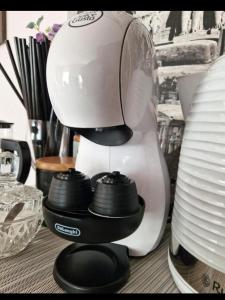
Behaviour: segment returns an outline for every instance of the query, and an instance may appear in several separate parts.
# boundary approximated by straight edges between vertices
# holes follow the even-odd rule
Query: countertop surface
[[[36,237],[29,245],[26,249],[14,257],[2,259],[0,266],[0,293],[65,293],[55,282],[52,274],[54,262],[57,256],[65,247],[71,243],[56,236],[45,227],[43,227],[39,232]],[[169,270],[167,259],[168,244],[170,233],[170,226],[168,225],[163,238],[160,244],[156,249],[146,256],[141,258],[130,258],[130,277],[127,283],[118,293],[177,293],[179,292],[176,287]]]

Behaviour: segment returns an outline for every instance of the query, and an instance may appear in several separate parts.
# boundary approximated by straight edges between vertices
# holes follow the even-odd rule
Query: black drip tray
[[[139,226],[142,220],[144,213],[145,206],[143,199],[139,196],[139,211],[131,215],[124,217],[117,218],[113,218],[98,216],[92,214],[88,211],[78,212],[66,212],[52,209],[49,205],[47,197],[43,202],[43,211],[44,219],[48,227],[52,232],[61,237],[70,241],[85,244],[109,243],[110,242],[119,240],[124,238],[132,234]]]
[[[69,246],[60,253],[55,262],[53,274],[55,280],[62,289],[70,293],[113,293],[119,290],[127,281],[129,277],[129,260],[127,247],[120,245],[112,244],[85,245],[76,243]]]

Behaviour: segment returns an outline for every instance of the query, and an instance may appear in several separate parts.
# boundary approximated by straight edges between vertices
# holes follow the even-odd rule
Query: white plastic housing
[[[225,273],[225,158],[225,55],[222,55],[210,68],[207,73],[201,81],[195,93],[190,112],[187,119],[183,140],[180,157],[176,190],[174,207],[172,221],[172,228],[173,234],[180,244],[190,253],[209,266],[221,272]]]
[[[83,26],[84,22],[80,21],[81,27],[70,27],[76,15],[64,24],[55,37],[51,45],[48,56],[47,67],[47,81],[50,98],[55,112],[61,123],[69,127],[92,128],[110,127],[124,124],[121,108],[120,93],[120,77],[121,67],[120,63],[122,52],[123,39],[129,23],[133,20],[132,16],[124,12],[103,12],[103,15],[97,21]]]
[[[117,170],[136,181],[138,193],[145,200],[145,213],[141,224],[137,230],[127,238],[116,242],[128,246],[130,255],[137,256],[145,255],[149,252],[156,248],[161,239],[167,220],[169,205],[169,179],[165,162],[159,147],[157,131],[156,108],[156,101],[158,90],[158,86],[155,55],[153,45],[148,31],[139,21],[133,20],[126,32],[124,39],[121,66],[121,80],[122,102],[123,113],[125,122],[133,131],[133,137],[125,144],[118,147],[108,147],[95,144],[82,137],[76,162],[76,168],[91,176],[103,172],[111,172]]]
[[[96,22],[80,27],[70,28],[68,22],[62,27],[54,40],[49,53],[47,68],[47,76],[50,98],[54,109],[61,122],[65,125],[72,127],[87,128],[108,127],[125,124],[131,128],[134,135],[128,142],[120,146],[103,146],[92,142],[85,138],[81,137],[78,155],[76,161],[76,168],[91,177],[98,173],[105,172],[119,171],[136,181],[138,193],[145,201],[145,211],[143,219],[138,229],[127,238],[116,242],[128,246],[130,254],[136,256],[141,256],[146,254],[157,247],[162,237],[167,220],[170,199],[169,178],[164,158],[160,149],[157,132],[156,101],[158,94],[158,85],[157,68],[153,44],[149,32],[141,22],[122,12],[103,12],[102,16]]]

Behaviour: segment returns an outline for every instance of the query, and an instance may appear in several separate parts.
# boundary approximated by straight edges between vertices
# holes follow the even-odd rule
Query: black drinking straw
[[[49,46],[49,42],[46,38],[43,43],[44,44],[45,52],[46,60],[45,58],[45,62],[46,64],[48,54]]]
[[[39,64],[38,55],[38,46],[39,44],[36,39],[34,44],[35,50],[36,65],[37,81],[38,93],[38,97],[39,115],[39,119],[44,120],[45,120],[45,112],[44,114],[45,106],[44,94],[43,92],[41,80],[42,80],[42,76],[40,68],[40,64],[42,67],[42,63],[40,62]]]
[[[21,79],[23,95],[24,102],[27,112],[29,119],[30,117],[30,112],[28,102],[27,92],[26,90],[25,73],[23,57],[22,52],[22,39],[18,39],[18,52],[20,61],[21,75]]]
[[[31,82],[31,99],[32,115],[32,119],[36,118],[35,103],[34,86],[34,79],[33,68],[32,47],[33,41],[33,37],[30,36],[29,39],[29,50],[30,66]]]
[[[22,88],[20,75],[18,71],[17,67],[13,54],[9,40],[6,40],[6,45],[9,56],[14,70],[14,72],[16,76],[18,84],[20,88],[21,93],[22,92]]]
[[[27,97],[27,102],[28,106],[29,116],[31,116],[31,94],[30,79],[30,75],[29,64],[27,56],[26,45],[26,39],[22,39],[21,41],[22,45],[22,54],[24,66],[24,79],[26,91]]]
[[[34,90],[34,97],[35,101],[34,102],[36,114],[35,118],[38,120],[40,120],[42,119],[41,112],[39,104],[38,86],[38,82],[37,67],[36,50],[35,51],[36,45],[36,39],[33,39],[32,46],[32,52],[33,66]]]
[[[21,102],[24,106],[24,102],[23,99],[13,83],[9,76],[4,68],[0,62],[0,68],[3,74],[10,85],[19,99],[20,99]]]
[[[46,101],[46,103],[47,117],[48,115],[47,120],[49,120],[51,111],[51,104],[49,98],[47,86],[46,73],[46,66],[47,56],[45,44],[43,41],[40,45],[41,54],[43,66],[44,73],[43,76],[44,90]]]
[[[44,120],[48,120],[47,104],[47,100],[45,90],[45,71],[43,68],[43,64],[41,52],[41,46],[37,41],[36,45],[37,59],[38,70],[39,78],[41,89],[41,101],[43,113]]]
[[[48,51],[46,41],[44,41],[44,43],[43,41],[41,45],[42,47],[42,52],[43,58],[44,68],[46,68],[47,59]]]
[[[47,100],[48,114],[50,118],[50,115],[52,107],[48,92],[47,83],[46,70],[45,73],[45,81],[46,91],[48,102]],[[45,40],[45,71],[47,67],[47,59],[50,45],[50,41],[49,40]]]
[[[18,41],[18,37],[14,37],[14,44],[15,46],[17,59],[18,65],[20,76],[20,81],[21,79],[21,64],[19,54],[19,48]],[[21,93],[23,93],[22,86],[22,80],[21,83]]]
[[[54,132],[54,125],[55,119],[54,121],[55,115],[53,108],[52,107],[50,115],[49,128],[47,137],[47,141],[45,147],[44,155],[46,156],[46,155],[50,156],[55,154],[54,149],[55,151],[55,147]]]

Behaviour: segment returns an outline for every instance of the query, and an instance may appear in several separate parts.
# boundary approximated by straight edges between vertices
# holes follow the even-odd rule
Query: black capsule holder
[[[56,259],[54,266],[53,275],[56,282],[62,289],[70,293],[113,293],[119,290],[127,281],[129,277],[129,265],[128,248],[122,245],[111,243],[125,238],[132,234],[139,226],[143,218],[145,205],[143,199],[138,196],[138,208],[132,213],[124,216],[116,217],[112,217],[100,215],[93,213],[87,209],[72,211],[65,210],[54,207],[47,197],[43,202],[43,213],[46,224],[53,233],[62,238],[74,242],[60,253]],[[93,203],[96,190],[92,190],[91,200],[90,203]],[[91,186],[96,186],[92,179]]]

